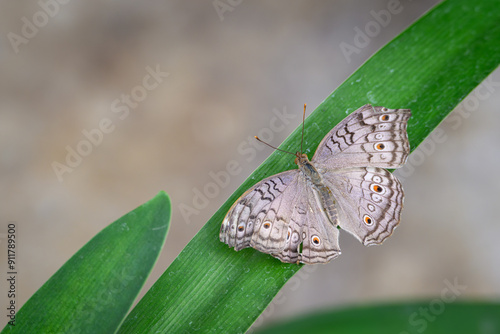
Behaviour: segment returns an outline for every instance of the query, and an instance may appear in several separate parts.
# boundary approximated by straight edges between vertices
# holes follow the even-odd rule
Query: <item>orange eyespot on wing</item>
[[[373,223],[373,221],[371,217],[367,215],[364,215],[363,219],[364,223],[368,225],[372,225]]]
[[[377,184],[372,184],[370,187],[370,189],[374,192],[378,193],[382,193],[384,190],[385,189],[381,186]]]
[[[311,240],[313,244],[317,246],[320,245],[321,242],[319,237],[315,235],[313,236],[312,236]]]

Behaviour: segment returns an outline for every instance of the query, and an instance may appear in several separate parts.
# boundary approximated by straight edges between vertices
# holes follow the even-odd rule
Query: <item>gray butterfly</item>
[[[398,168],[404,164],[410,151],[406,129],[411,113],[409,109],[391,109],[366,105],[352,113],[330,131],[319,145],[315,154],[311,160],[304,154],[297,151],[295,161],[299,168],[274,175],[259,182],[243,194],[232,206],[223,221],[220,231],[220,240],[236,250],[252,247],[262,252],[270,254],[283,262],[312,264],[328,262],[341,254],[338,240],[340,228],[346,230],[366,245],[381,244],[393,231],[399,223],[403,202],[403,189],[397,178],[383,168]]]

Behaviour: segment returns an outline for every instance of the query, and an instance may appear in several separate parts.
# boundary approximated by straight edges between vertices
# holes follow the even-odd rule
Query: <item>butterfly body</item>
[[[231,207],[222,224],[219,237],[221,241],[238,250],[248,247],[270,254],[283,262],[312,264],[328,262],[340,254],[338,226],[352,234],[365,245],[381,244],[399,223],[403,202],[403,192],[400,181],[384,168],[398,168],[405,162],[409,153],[409,145],[406,129],[407,122],[411,114],[409,109],[390,109],[365,105],[352,113],[331,130],[320,143],[313,158],[309,160],[305,154],[297,153],[295,161],[299,168],[274,175],[259,182],[242,195]]]
[[[335,200],[330,189],[325,184],[322,177],[320,173],[309,160],[306,154],[301,154],[297,151],[295,162],[298,166],[300,171],[312,189],[314,194],[321,206],[328,219],[332,225],[337,226],[337,216],[335,204]]]

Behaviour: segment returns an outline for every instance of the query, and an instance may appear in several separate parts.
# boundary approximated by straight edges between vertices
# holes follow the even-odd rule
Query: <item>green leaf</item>
[[[404,334],[416,334],[420,333],[431,334],[465,333],[469,334],[480,333],[500,333],[500,304],[479,302],[459,303],[446,304],[443,300],[435,299],[431,301],[385,305],[374,305],[338,310],[324,311],[317,314],[307,315],[291,321],[273,325],[255,332],[255,334],[278,334],[282,333],[291,334],[313,333],[318,334],[324,333],[347,334],[385,334],[389,333]]]
[[[416,148],[459,102],[490,73],[496,68],[500,61],[500,7],[497,0],[455,0],[443,2],[430,11],[377,53],[361,67],[321,104],[306,120],[305,146],[310,157],[323,136],[350,112],[367,103],[394,108],[411,108],[413,115],[409,122],[408,131],[412,148]],[[268,255],[249,249],[236,252],[220,242],[218,236],[221,223],[229,207],[246,189],[267,176],[296,167],[290,155],[275,151],[242,185],[214,215],[191,241],[125,320],[119,333],[134,333],[165,332],[172,333],[200,331],[218,333],[245,332],[282,287],[302,266],[293,264],[284,264]],[[285,140],[280,148],[295,151],[300,147],[300,127]]]
[[[171,203],[166,193],[160,192],[156,197],[120,218],[101,231],[64,264],[23,306],[16,315],[15,326],[7,325],[1,333],[112,333],[117,330],[138,294],[156,261],[164,243],[168,231],[171,214]]]

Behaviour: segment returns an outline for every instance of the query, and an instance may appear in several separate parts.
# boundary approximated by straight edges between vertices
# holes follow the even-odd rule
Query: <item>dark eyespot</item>
[[[269,222],[265,222],[263,225],[263,227],[267,229],[270,228],[271,224]]]
[[[380,118],[381,121],[388,121],[390,119],[389,115],[385,114],[386,115],[381,115]]]
[[[376,144],[376,148],[377,150],[381,150],[385,149],[385,144],[381,143],[377,143],[379,144]]]
[[[239,226],[238,229],[239,233],[240,232],[244,231],[244,226]]]
[[[320,238],[317,236],[313,236],[312,239],[311,238],[313,244],[315,245],[319,245],[320,243]]]

